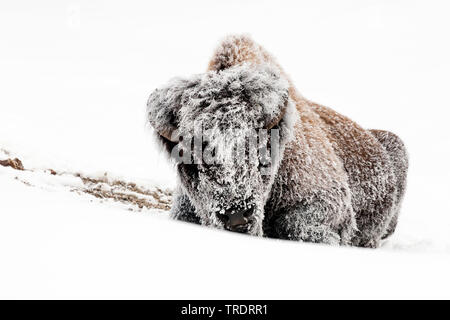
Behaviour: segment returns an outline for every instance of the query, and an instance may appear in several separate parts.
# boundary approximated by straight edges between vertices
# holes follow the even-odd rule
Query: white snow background
[[[242,299],[359,298],[450,298],[450,219],[449,126],[450,22],[448,18],[450,4],[445,1],[176,1],[47,1],[2,1],[0,10],[0,148],[17,155],[28,169],[36,169],[35,175],[0,166],[0,298],[203,298]],[[203,72],[218,41],[229,33],[248,33],[276,57],[305,97],[333,108],[367,128],[387,129],[397,133],[406,143],[410,156],[408,188],[396,234],[379,249],[339,248],[250,237],[169,220],[167,212],[159,210],[128,211],[126,206],[71,192],[67,186],[81,183],[74,177],[55,177],[44,173],[44,169],[78,172],[95,177],[105,174],[149,186],[174,187],[175,173],[153,143],[145,123],[145,104],[151,91],[173,77]],[[0,151],[0,160],[8,156]],[[20,180],[32,182],[30,187]]]

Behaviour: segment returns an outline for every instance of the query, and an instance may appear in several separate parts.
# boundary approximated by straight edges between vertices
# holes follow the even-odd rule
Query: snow
[[[1,283],[0,298],[162,298],[213,298],[232,299],[334,298],[435,298],[448,297],[446,289],[450,283],[447,274],[450,261],[448,255],[436,254],[416,254],[383,250],[379,251],[330,247],[264,239],[217,231],[166,219],[166,213],[149,211],[134,213],[106,204],[100,204],[61,190],[50,191],[28,187],[15,180],[7,180],[8,184],[0,183],[0,193],[9,195],[2,202],[2,220],[0,226]]]
[[[0,55],[0,159],[17,156],[30,171],[19,171],[0,166],[0,298],[221,298],[225,299],[342,298],[449,298],[450,234],[449,172],[447,168],[450,154],[448,122],[450,99],[447,92],[450,46],[445,40],[450,23],[447,19],[448,4],[440,1],[390,2],[317,1],[308,3],[257,1],[228,1],[226,6],[207,1],[150,3],[138,2],[133,7],[113,2],[71,0],[67,2],[50,1],[0,4],[0,27],[3,31]],[[129,205],[73,191],[83,187],[83,182],[73,172],[92,177],[126,181],[150,188],[173,188],[177,180],[174,171],[151,139],[145,120],[145,105],[150,92],[174,76],[187,76],[204,71],[209,57],[221,37],[232,32],[248,32],[276,57],[305,97],[336,109],[365,127],[392,130],[406,142],[410,156],[409,183],[397,232],[378,250],[339,248],[250,237],[169,220],[166,211],[146,208],[129,210]],[[56,176],[49,174],[49,168],[64,173]]]

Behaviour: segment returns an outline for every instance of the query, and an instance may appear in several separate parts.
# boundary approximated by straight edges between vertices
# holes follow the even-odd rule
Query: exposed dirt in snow
[[[133,182],[129,182],[118,179],[111,179],[106,172],[102,177],[90,176],[84,174],[78,173],[57,171],[53,169],[39,170],[24,168],[21,160],[17,158],[12,159],[0,160],[0,165],[6,167],[10,167],[16,170],[25,171],[29,174],[25,176],[16,176],[15,179],[31,187],[36,187],[37,185],[31,177],[33,173],[37,175],[47,175],[50,179],[52,175],[54,178],[63,177],[59,183],[66,187],[70,187],[70,191],[80,194],[87,194],[103,200],[110,200],[121,203],[126,205],[130,205],[129,210],[134,211],[144,208],[151,209],[170,210],[172,199],[172,191],[156,187],[151,189]],[[1,149],[2,153],[6,155],[10,155],[9,151]],[[73,183],[72,179],[79,179],[83,183]]]
[[[168,190],[164,190],[157,188],[154,190],[147,190],[136,185],[136,183],[117,180],[111,182],[106,179],[101,179],[88,177],[77,174],[77,176],[81,178],[86,188],[81,191],[85,192],[101,199],[111,199],[115,201],[119,201],[123,203],[135,205],[139,208],[169,210],[171,206],[171,202],[172,192]]]
[[[13,159],[0,160],[0,165],[6,167],[12,167],[13,169],[20,170],[24,170],[24,168],[22,162],[17,158]]]

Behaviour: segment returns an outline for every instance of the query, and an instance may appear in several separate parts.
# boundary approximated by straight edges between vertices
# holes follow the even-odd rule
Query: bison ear
[[[200,79],[199,76],[195,76],[189,79],[176,78],[171,80],[168,84],[161,88],[155,90],[150,96],[147,103],[147,114],[149,122],[160,136],[172,142],[176,142],[173,136],[174,131],[178,128],[179,112],[181,108],[187,101],[186,90],[198,84]]]
[[[250,104],[254,106],[259,106],[262,110],[262,123],[264,128],[270,129],[276,125],[283,117],[287,107],[289,95],[289,82],[276,66],[265,64],[264,65],[252,66],[245,74],[244,79],[246,95],[248,96]]]

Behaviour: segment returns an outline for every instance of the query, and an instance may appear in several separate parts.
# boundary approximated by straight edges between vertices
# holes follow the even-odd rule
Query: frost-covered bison
[[[166,150],[176,159],[180,183],[171,214],[176,219],[254,235],[321,243],[376,247],[395,230],[400,206],[405,189],[408,160],[405,148],[401,140],[391,132],[364,129],[346,117],[330,109],[303,98],[277,63],[263,48],[246,36],[230,36],[221,43],[210,61],[208,71],[190,78],[177,78],[152,93],[148,101],[148,119]]]

